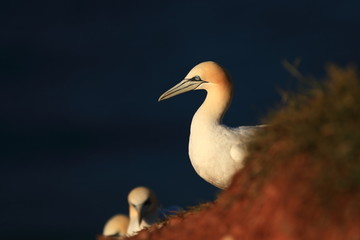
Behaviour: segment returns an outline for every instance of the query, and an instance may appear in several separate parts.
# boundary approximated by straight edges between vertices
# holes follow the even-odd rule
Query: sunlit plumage
[[[103,230],[103,235],[106,236],[119,236],[119,237],[127,235],[126,234],[129,223],[129,217],[125,215],[121,214],[117,214],[109,219],[106,223]]]
[[[210,183],[222,189],[228,187],[235,172],[243,167],[243,161],[246,155],[246,146],[249,140],[254,133],[260,126],[246,126],[235,128],[231,128],[226,126],[221,123],[223,117],[227,109],[231,102],[233,86],[231,79],[224,69],[216,63],[211,61],[207,61],[196,65],[187,75],[183,80],[160,96],[159,101],[170,98],[176,95],[192,90],[202,89],[207,91],[207,95],[205,100],[194,115],[191,124],[189,144],[189,156],[192,164],[197,173],[204,179]]]
[[[132,190],[128,195],[129,211],[130,220],[129,225],[127,231],[127,236],[131,236],[135,234],[142,229],[151,225],[159,220],[158,211],[158,203],[156,195],[153,191],[146,187],[137,187]]]

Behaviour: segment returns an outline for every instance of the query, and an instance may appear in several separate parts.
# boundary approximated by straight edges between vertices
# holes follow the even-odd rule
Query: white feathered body
[[[192,164],[198,175],[210,183],[222,189],[227,188],[231,182],[233,176],[238,170],[242,168],[244,159],[247,153],[246,146],[249,140],[258,127],[256,126],[246,126],[235,128],[230,128],[224,125],[220,124],[216,120],[209,118],[207,114],[202,114],[201,109],[199,109],[197,113],[194,115],[191,126],[189,144],[189,156]]]

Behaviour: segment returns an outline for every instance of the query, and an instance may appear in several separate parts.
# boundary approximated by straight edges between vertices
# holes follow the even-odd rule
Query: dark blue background
[[[156,191],[163,206],[177,204],[185,207],[214,199],[219,191],[196,175],[187,156],[187,144],[191,117],[205,96],[205,92],[192,92],[158,103],[157,99],[166,90],[181,80],[194,65],[205,60],[217,61],[230,71],[235,83],[235,95],[233,103],[224,120],[230,126],[258,124],[266,113],[281,102],[277,89],[292,89],[296,84],[280,62],[285,59],[292,61],[299,57],[302,61],[300,71],[322,77],[325,63],[334,62],[342,65],[360,62],[360,7],[357,1],[287,1],[226,1],[110,1],[77,0],[71,1],[8,1],[0,6],[0,76],[1,186],[0,215],[1,237],[5,239],[94,239],[96,233],[100,233],[107,218],[118,212],[127,213],[126,195],[131,188],[141,185],[149,186]]]

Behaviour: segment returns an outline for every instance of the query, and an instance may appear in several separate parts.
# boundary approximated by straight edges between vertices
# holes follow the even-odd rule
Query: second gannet
[[[158,213],[158,203],[156,195],[153,191],[146,187],[136,187],[128,193],[129,212],[130,220],[129,225],[127,231],[127,236],[131,236],[135,234],[142,229],[151,225],[159,220]]]
[[[182,81],[161,95],[159,101],[170,98],[176,95],[192,90],[197,90],[202,89],[207,91],[206,98],[194,115],[191,123],[189,145],[189,156],[192,164],[197,173],[205,180],[217,187],[223,189],[228,187],[235,172],[243,167],[243,161],[246,155],[246,146],[249,140],[254,133],[260,126],[243,126],[236,128],[231,128],[222,124],[222,119],[231,102],[233,86],[231,79],[225,70],[219,65],[212,61],[208,61],[195,65]]]
[[[106,236],[116,236],[120,237],[125,236],[129,223],[129,217],[125,215],[121,214],[117,214],[109,219],[106,223],[103,230],[103,235]]]

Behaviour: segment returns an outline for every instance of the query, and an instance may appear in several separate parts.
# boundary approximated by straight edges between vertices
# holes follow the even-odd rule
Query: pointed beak
[[[194,90],[203,83],[206,81],[199,80],[195,81],[191,79],[185,79],[164,93],[159,97],[158,101],[161,101],[172,97],[188,91]]]
[[[141,223],[141,222],[143,218],[142,213],[139,217],[139,222],[138,223],[140,227]]]
[[[138,219],[139,227],[143,218],[143,205],[138,205],[134,206],[134,207],[139,217]]]
[[[144,217],[145,213],[144,214],[144,209],[143,205],[140,205],[138,209],[139,219],[139,227]]]

